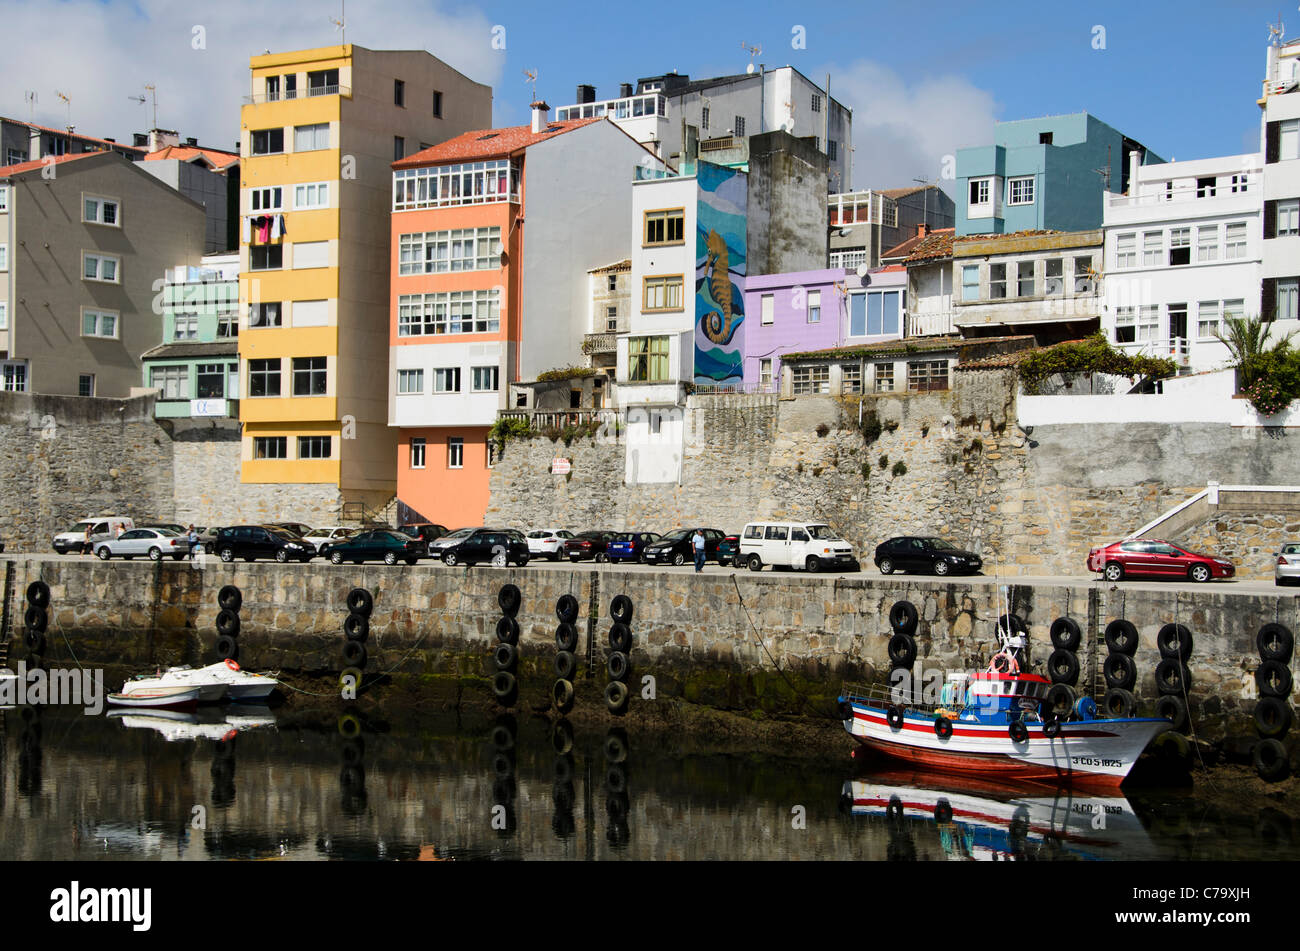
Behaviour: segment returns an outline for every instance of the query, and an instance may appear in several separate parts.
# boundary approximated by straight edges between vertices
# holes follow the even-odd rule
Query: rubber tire
[[[1281,662],[1273,660],[1261,662],[1255,673],[1256,683],[1260,697],[1272,697],[1287,698],[1291,694],[1293,682],[1289,667]]]
[[[284,549],[280,549],[276,551],[274,558],[275,561],[282,564],[288,562],[289,558],[288,551]]]
[[[1196,564],[1188,568],[1188,579],[1195,583],[1205,583],[1211,580],[1213,576],[1212,569],[1203,564]]]
[[[1135,655],[1139,642],[1139,635],[1135,626],[1130,622],[1122,618],[1110,622],[1106,627],[1104,637],[1108,651],[1112,654],[1119,654],[1131,657]]]
[[[369,617],[373,610],[373,597],[367,589],[358,587],[351,590],[346,597],[346,604],[350,613],[363,615]]]
[[[48,608],[51,598],[50,589],[47,583],[39,579],[29,584],[24,595],[29,605],[43,609]]]
[[[946,717],[940,716],[935,718],[933,726],[934,731],[937,737],[944,739],[951,737],[953,730],[953,725],[951,720]]]
[[[556,646],[558,651],[569,652],[576,652],[579,640],[579,635],[576,628],[573,624],[561,622],[557,627],[555,635]]]
[[[518,683],[513,673],[506,671],[498,671],[493,679],[492,688],[493,694],[499,704],[504,707],[512,707],[518,698]]]
[[[444,553],[442,560],[445,565],[449,567],[456,567],[459,562],[458,556],[452,551],[448,551]]]
[[[621,715],[626,711],[629,695],[629,691],[626,685],[618,681],[612,681],[605,687],[604,696],[607,708],[612,714]]]
[[[820,560],[815,556],[811,555],[807,557],[805,564],[805,569],[811,573],[815,573],[820,572],[821,566]]]
[[[507,583],[500,588],[497,598],[499,607],[503,615],[511,619],[515,618],[521,606],[522,598],[520,589],[512,583]]]
[[[1108,581],[1113,583],[1122,580],[1125,576],[1125,571],[1123,566],[1117,562],[1110,562],[1104,566],[1103,573],[1103,577]]]
[[[1263,697],[1257,702],[1254,713],[1254,719],[1257,731],[1262,738],[1281,738],[1289,731],[1293,718],[1292,710],[1287,700],[1277,697]]]
[[[156,562],[161,560],[162,553],[160,548],[153,546],[148,551],[148,558],[152,561]]]
[[[1052,622],[1049,633],[1054,649],[1076,652],[1082,640],[1082,634],[1078,624],[1072,619],[1068,617],[1061,617]]]
[[[1014,744],[1024,743],[1028,741],[1029,737],[1029,732],[1027,727],[1023,721],[1015,720],[1010,723],[1008,727],[1008,734]]]
[[[1061,720],[1053,715],[1043,722],[1042,732],[1044,736],[1049,739],[1055,739],[1060,735],[1062,726]]]
[[[1174,659],[1185,661],[1190,657],[1193,647],[1193,637],[1191,632],[1185,625],[1170,623],[1162,626],[1157,634],[1157,646],[1161,657],[1167,659]]]
[[[221,635],[216,642],[216,652],[219,660],[238,659],[238,645],[236,639],[228,635]]]
[[[1154,717],[1169,720],[1173,730],[1179,733],[1186,733],[1189,723],[1187,703],[1181,695],[1165,694],[1157,698],[1154,709]]]
[[[343,553],[339,551],[332,551],[328,556],[330,563],[334,565],[342,565],[344,560]]]
[[[1159,693],[1168,694],[1183,695],[1190,692],[1191,677],[1189,669],[1185,663],[1174,658],[1165,658],[1156,666],[1155,671],[1156,686]]]
[[[36,634],[41,634],[45,632],[48,626],[48,614],[44,608],[32,605],[24,611],[24,624],[27,630]]]
[[[1062,684],[1072,687],[1077,684],[1080,671],[1079,661],[1074,651],[1057,648],[1049,657],[1047,664],[1048,673],[1053,684]]]
[[[1074,708],[1076,696],[1072,686],[1064,683],[1057,683],[1048,689],[1044,703],[1057,717],[1068,717]]]
[[[362,642],[354,640],[346,640],[343,646],[342,658],[346,666],[364,670],[368,658],[366,648]]]
[[[222,548],[218,553],[220,560],[224,563],[233,563],[235,556],[233,549],[227,548]]]
[[[757,572],[762,570],[763,564],[761,558],[758,554],[751,554],[747,562],[747,566],[750,571]]]
[[[940,577],[945,577],[950,574],[951,569],[947,562],[941,559],[933,563],[933,574]]]
[[[889,624],[895,634],[911,635],[915,633],[919,619],[919,613],[916,608],[910,601],[896,601],[889,610]]]
[[[887,575],[892,574],[895,569],[892,560],[888,558],[885,558],[880,560],[878,567],[882,575]]]
[[[106,544],[101,546],[96,552],[96,556],[102,561],[108,561],[111,557],[111,552],[108,546]]]
[[[577,658],[573,652],[559,651],[555,656],[553,664],[556,675],[560,679],[572,681],[577,669]]]
[[[239,636],[241,625],[240,616],[236,613],[231,611],[223,610],[218,613],[215,624],[218,634],[233,637]]]
[[[43,655],[45,650],[45,639],[44,634],[39,632],[29,630],[24,633],[24,643],[29,653],[32,654]]]
[[[579,611],[579,604],[576,598],[571,594],[564,594],[557,600],[556,609],[557,618],[562,622],[571,624],[577,619]]]
[[[614,650],[609,656],[607,663],[607,671],[611,680],[625,682],[630,672],[630,662],[627,654]]]
[[[614,597],[610,604],[610,614],[614,621],[625,625],[629,624],[633,616],[633,603],[628,596],[621,594]]]
[[[917,656],[917,646],[914,638],[909,635],[899,633],[892,636],[888,643],[888,657],[895,668],[910,669],[915,663]]]
[[[625,623],[619,622],[612,625],[609,634],[609,643],[612,650],[626,654],[630,653],[633,642],[633,636],[629,626]]]
[[[893,705],[888,708],[886,712],[886,720],[891,729],[896,730],[902,729],[905,723],[905,713],[904,708],[900,705]]]
[[[384,564],[390,566],[396,565],[398,558],[395,552],[389,551],[384,553],[383,560]]]
[[[573,709],[575,698],[575,691],[572,683],[569,679],[560,678],[554,682],[552,690],[552,701],[557,711],[562,715],[566,714]],[[572,736],[570,731],[570,750],[572,743]],[[559,729],[558,722],[555,729]]]
[[[1269,623],[1262,626],[1257,635],[1256,642],[1259,655],[1262,660],[1274,660],[1287,665],[1291,659],[1294,645],[1293,633],[1281,623]]]
[[[234,585],[224,585],[219,591],[217,597],[217,602],[220,609],[238,612],[242,606],[242,593],[238,587]]]
[[[1131,718],[1135,716],[1137,707],[1136,700],[1130,691],[1120,688],[1110,688],[1103,697],[1102,708],[1108,718]]]
[[[493,652],[493,660],[498,670],[507,670],[513,673],[517,667],[519,652],[516,646],[509,642],[500,642]]]
[[[1289,763],[1285,747],[1279,740],[1272,738],[1266,738],[1259,741],[1252,751],[1252,762],[1258,775],[1267,781],[1274,781],[1284,778],[1289,772]]]
[[[946,798],[941,798],[936,804],[934,810],[934,820],[936,824],[943,825],[951,823],[953,818],[953,812],[951,804]]]
[[[603,747],[604,757],[609,764],[621,764],[627,760],[629,753],[628,742],[623,728],[613,728],[604,740]]]
[[[1117,688],[1128,691],[1132,690],[1136,684],[1137,678],[1137,667],[1131,656],[1123,653],[1112,653],[1107,656],[1103,666],[1103,675],[1108,688]]]

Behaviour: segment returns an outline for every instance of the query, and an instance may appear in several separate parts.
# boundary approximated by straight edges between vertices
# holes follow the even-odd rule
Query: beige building
[[[175,191],[115,152],[72,153],[0,168],[0,390],[58,395],[124,398],[141,384],[141,354],[161,341],[162,319],[154,300],[167,267],[198,263],[203,252],[206,221],[204,207]]]

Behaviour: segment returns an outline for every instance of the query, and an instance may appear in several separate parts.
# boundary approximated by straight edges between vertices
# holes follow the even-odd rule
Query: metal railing
[[[779,385],[775,380],[770,382],[713,384],[707,384],[695,383],[693,391],[694,395],[714,395],[747,394],[778,393]]]
[[[1181,366],[1188,366],[1190,362],[1189,348],[1190,344],[1189,339],[1184,337],[1170,337],[1172,338],[1117,343],[1118,348],[1126,352],[1172,359]]]
[[[585,355],[615,352],[618,332],[605,332],[603,333],[590,333],[585,335],[581,347],[581,352]]]
[[[617,409],[608,408],[594,409],[549,410],[510,409],[500,411],[498,415],[499,419],[521,419],[527,421],[533,430],[542,430],[552,428],[561,429],[567,426],[587,425],[592,423],[619,428],[626,427],[625,415]]]
[[[270,93],[263,92],[245,96],[241,100],[246,104],[256,104],[330,95],[341,95],[348,98],[353,94],[350,87],[340,85],[310,86],[305,90],[295,90]]]

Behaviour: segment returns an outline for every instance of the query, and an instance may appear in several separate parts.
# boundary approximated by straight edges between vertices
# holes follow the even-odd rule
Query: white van
[[[83,551],[86,541],[86,530],[90,529],[92,546],[97,543],[114,539],[124,532],[135,528],[132,518],[127,517],[105,516],[97,517],[91,516],[79,522],[67,531],[57,534],[53,540],[54,550],[60,554]]]
[[[829,525],[822,523],[784,522],[760,522],[746,524],[740,540],[736,565],[745,564],[753,571],[761,570],[764,564],[785,567],[802,568],[813,572],[825,569],[856,571],[860,569],[851,546],[837,535]]]

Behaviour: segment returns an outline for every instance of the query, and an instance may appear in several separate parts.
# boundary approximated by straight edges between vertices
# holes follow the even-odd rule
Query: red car
[[[1233,578],[1236,568],[1227,560],[1193,552],[1164,541],[1149,539],[1132,539],[1090,550],[1086,564],[1090,571],[1102,572],[1106,580],[1114,582],[1128,576],[1142,576],[1187,578],[1196,582],[1204,582],[1214,578]]]

